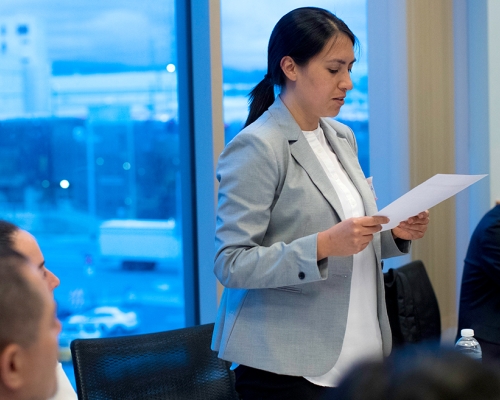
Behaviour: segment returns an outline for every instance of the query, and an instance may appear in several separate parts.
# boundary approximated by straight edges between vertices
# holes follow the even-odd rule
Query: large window
[[[48,266],[62,281],[55,294],[63,329],[60,341],[62,359],[69,370],[69,342],[76,337],[98,337],[172,329],[184,326],[184,289],[182,263],[180,172],[174,10],[174,0],[154,0],[143,2],[128,0],[74,0],[67,2],[52,0],[1,0],[0,5],[0,218],[7,219],[32,232],[38,240]]]
[[[267,45],[273,27],[284,14],[298,7],[313,6],[329,9],[345,22],[359,39],[360,45],[352,76],[354,88],[347,96],[345,104],[336,119],[347,124],[354,130],[358,144],[360,162],[365,174],[369,177],[369,163],[367,55],[366,0],[315,0],[311,1],[291,0],[284,2],[277,2],[262,0],[243,0],[239,1],[221,0],[222,16],[222,43],[224,75],[224,116],[226,128],[226,142],[236,135],[241,129],[248,115],[248,93],[265,75],[267,68]]]

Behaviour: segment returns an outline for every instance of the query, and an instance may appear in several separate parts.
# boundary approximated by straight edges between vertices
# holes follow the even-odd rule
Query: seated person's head
[[[28,259],[22,255],[7,248],[1,248],[0,253],[0,399],[4,400],[17,399],[44,400],[50,398],[55,392],[57,387],[56,378],[56,371],[58,351],[58,336],[61,326],[55,315],[55,303],[46,283],[41,277],[38,271],[30,265]]]
[[[450,349],[441,349],[416,346],[412,348],[395,352],[382,362],[368,362],[355,367],[344,379],[339,386],[339,399],[344,400],[500,400],[500,376],[498,371]]]
[[[51,291],[53,291],[59,285],[60,281],[51,271],[46,268],[44,258],[36,239],[28,232],[7,221],[0,220],[0,249],[5,248],[11,248],[24,255],[37,268],[39,272],[44,278]]]

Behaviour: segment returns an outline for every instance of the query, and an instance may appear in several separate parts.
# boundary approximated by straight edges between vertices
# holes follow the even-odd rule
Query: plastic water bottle
[[[474,333],[473,329],[461,329],[461,338],[457,341],[455,345],[455,349],[459,352],[468,356],[476,360],[481,361],[482,359],[482,351],[480,345],[477,340],[473,337]]]

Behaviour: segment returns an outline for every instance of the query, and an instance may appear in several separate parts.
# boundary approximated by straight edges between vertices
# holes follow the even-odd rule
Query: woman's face
[[[306,65],[302,66],[295,65],[294,74],[286,74],[289,80],[285,89],[287,93],[292,89],[294,101],[305,115],[316,121],[316,125],[312,129],[317,128],[317,119],[321,117],[332,117],[337,116],[343,104],[347,92],[353,88],[350,72],[355,59],[353,45],[349,38],[344,33],[330,39],[319,54],[310,59]]]
[[[28,258],[31,263],[38,271],[42,276],[46,282],[51,292],[60,284],[59,278],[46,268],[44,258],[36,239],[28,232],[19,228],[14,234],[13,239],[14,245],[14,249]]]

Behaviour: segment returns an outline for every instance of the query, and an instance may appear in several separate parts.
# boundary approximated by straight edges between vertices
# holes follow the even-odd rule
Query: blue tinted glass
[[[0,218],[12,221],[36,236],[48,267],[62,282],[54,292],[63,326],[60,340],[61,358],[69,368],[69,343],[76,337],[90,338],[173,329],[184,326],[184,307],[180,205],[179,143],[177,121],[176,39],[174,25],[174,0],[152,0],[145,2],[126,0],[73,0],[66,2],[55,0],[1,0],[0,5]]]
[[[283,2],[275,2],[263,0],[245,0],[239,1],[221,0],[222,16],[222,43],[223,61],[225,137],[228,143],[241,129],[248,115],[248,93],[265,75],[267,67],[267,46],[272,29],[279,19],[288,12],[298,7],[315,6],[330,10],[345,22],[359,39],[360,47],[356,54],[357,61],[353,69],[352,78],[355,88],[348,93],[345,104],[336,119],[350,126],[354,131],[358,144],[360,162],[366,176],[369,176],[369,166],[367,58],[366,0],[316,0],[312,1],[294,0]]]

